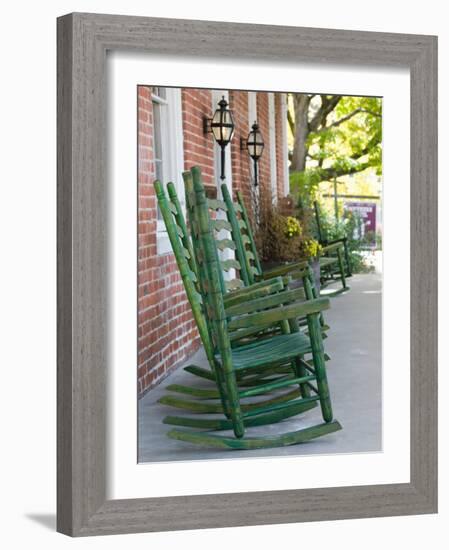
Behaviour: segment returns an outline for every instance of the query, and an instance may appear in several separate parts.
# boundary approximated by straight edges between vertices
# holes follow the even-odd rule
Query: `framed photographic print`
[[[437,258],[436,37],[72,13],[58,19],[58,531],[74,536],[251,525],[436,512],[437,504]]]

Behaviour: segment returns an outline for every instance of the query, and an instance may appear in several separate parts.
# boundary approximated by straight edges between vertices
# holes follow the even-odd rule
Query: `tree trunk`
[[[306,158],[308,149],[306,144],[309,132],[308,119],[308,114],[310,99],[307,94],[294,94],[293,99],[294,103],[295,123],[295,131],[293,152],[291,162],[291,171],[304,171],[306,166]]]

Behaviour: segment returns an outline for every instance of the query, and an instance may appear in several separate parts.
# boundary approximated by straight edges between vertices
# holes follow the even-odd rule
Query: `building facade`
[[[210,133],[204,133],[203,117],[211,118],[222,95],[227,100],[234,117],[235,129],[232,141],[226,148],[226,183],[233,194],[240,189],[249,209],[253,208],[254,192],[268,193],[274,202],[288,193],[287,107],[286,94],[278,93],[138,86],[138,95],[138,393],[142,395],[161,380],[199,347],[199,339],[163,222],[159,213],[153,187],[154,179],[160,179],[164,184],[171,181],[175,184],[182,203],[184,199],[182,172],[196,165],[201,168],[204,182],[211,196],[220,195],[220,150]],[[259,161],[259,186],[256,192],[253,183],[253,163],[246,150],[240,148],[240,138],[246,139],[254,121],[258,122],[265,144],[263,155]]]

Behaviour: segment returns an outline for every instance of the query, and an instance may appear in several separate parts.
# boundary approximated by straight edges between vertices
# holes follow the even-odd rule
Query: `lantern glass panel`
[[[222,127],[218,125],[216,126],[212,125],[212,129],[213,135],[215,139],[218,143],[221,143],[222,139],[222,131],[221,133]]]
[[[255,159],[259,158],[262,154],[264,147],[263,139],[260,130],[253,130],[249,135],[247,145],[248,143],[248,151],[251,157]]]
[[[232,137],[233,133],[233,128],[228,126],[224,126],[223,128],[222,126],[222,141],[226,142],[226,143],[230,141]]]
[[[215,140],[221,145],[225,145],[232,139],[234,131],[234,124],[231,112],[229,110],[225,110],[217,109],[213,117],[211,127]]]

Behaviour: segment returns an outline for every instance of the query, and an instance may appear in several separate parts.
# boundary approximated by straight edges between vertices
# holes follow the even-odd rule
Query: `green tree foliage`
[[[374,169],[379,176],[382,169],[382,99],[373,97],[335,96],[322,95],[291,94],[289,113],[289,124],[293,139],[293,151],[291,157],[291,172],[290,179],[292,192],[299,195],[300,202],[311,200],[320,181],[330,181],[338,177],[361,172],[368,169]]]

